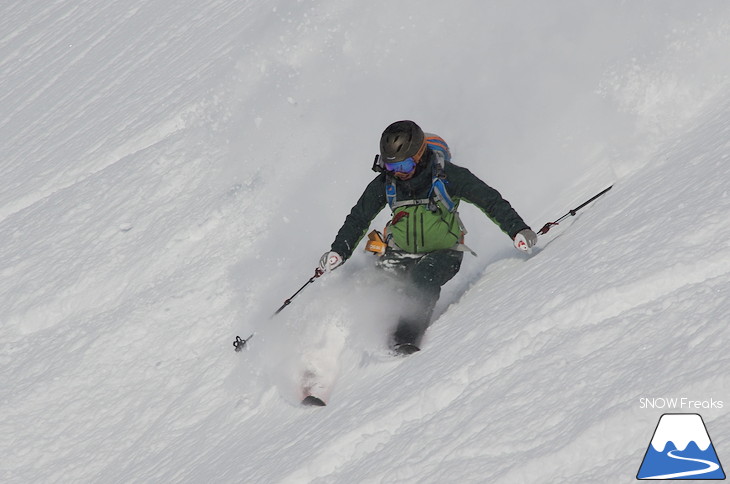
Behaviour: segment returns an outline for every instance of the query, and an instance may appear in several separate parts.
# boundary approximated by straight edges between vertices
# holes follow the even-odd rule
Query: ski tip
[[[310,396],[307,396],[302,400],[301,404],[305,406],[326,406],[326,403],[321,399],[311,395],[308,395]]]

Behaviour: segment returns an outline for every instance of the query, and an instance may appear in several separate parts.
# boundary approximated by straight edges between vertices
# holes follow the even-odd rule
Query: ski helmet
[[[426,147],[424,131],[414,122],[409,120],[404,120],[395,122],[388,126],[382,134],[380,142],[380,153],[382,162],[387,163],[399,162],[407,158],[412,157],[418,162]]]

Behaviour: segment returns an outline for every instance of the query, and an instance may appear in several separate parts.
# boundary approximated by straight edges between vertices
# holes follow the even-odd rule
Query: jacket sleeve
[[[498,191],[488,185],[465,168],[449,163],[446,168],[448,182],[447,189],[452,196],[462,199],[476,206],[480,209],[512,239],[522,230],[530,228],[513,208],[508,201],[504,199]]]
[[[336,252],[342,256],[345,260],[349,258],[358,244],[369,228],[372,221],[386,205],[385,186],[385,176],[381,174],[368,184],[365,190],[346,218],[335,239],[331,246],[331,250]]]

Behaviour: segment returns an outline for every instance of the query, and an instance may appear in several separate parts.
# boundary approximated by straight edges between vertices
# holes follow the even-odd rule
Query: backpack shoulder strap
[[[451,212],[456,211],[457,205],[450,197],[446,188],[446,184],[448,183],[445,171],[445,162],[446,160],[443,152],[437,151],[435,153],[435,158],[432,169],[432,187],[429,193],[429,199],[434,198],[441,202],[448,211]]]
[[[395,207],[397,202],[396,197],[396,187],[395,178],[390,175],[386,175],[385,186],[386,199],[389,206],[392,211]]]

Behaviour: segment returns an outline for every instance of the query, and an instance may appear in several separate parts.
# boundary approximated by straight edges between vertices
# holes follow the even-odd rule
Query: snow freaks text
[[[683,397],[679,397],[665,398],[667,397],[651,398],[643,397],[639,399],[639,404],[641,409],[660,409],[683,410],[718,409],[724,408],[724,402],[720,400],[711,399],[707,400],[699,400]]]

